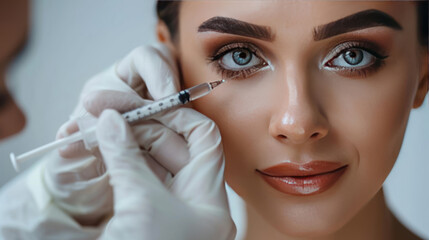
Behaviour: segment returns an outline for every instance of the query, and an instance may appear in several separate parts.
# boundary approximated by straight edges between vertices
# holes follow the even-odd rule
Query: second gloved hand
[[[213,122],[192,109],[183,108],[164,114],[156,119],[165,127],[156,129],[144,124],[133,129],[134,133],[120,114],[112,110],[105,110],[100,117],[97,127],[97,136],[101,153],[103,155],[114,193],[114,215],[105,230],[102,239],[213,239],[219,240],[234,239],[235,233],[235,227],[230,216],[226,195],[223,174],[224,162],[219,131]],[[185,155],[189,156],[189,162],[166,184],[162,183],[147,164],[154,158],[165,163],[167,170],[176,159]],[[183,137],[187,142],[186,151],[168,151],[168,148],[178,148],[166,140],[175,135]],[[153,152],[153,145],[163,146],[168,154]],[[144,150],[142,154],[141,147],[142,141]]]
[[[177,91],[179,87],[175,63],[171,54],[165,46],[146,46],[137,48],[123,59],[106,70],[92,78],[85,84],[78,103],[69,121],[62,126],[58,132],[59,138],[72,134],[79,130],[76,119],[89,116],[97,117],[105,109],[114,109],[120,112],[126,112],[142,105],[149,99],[162,97]],[[39,199],[52,199],[53,203],[83,226],[97,226],[113,212],[113,197],[108,175],[106,174],[103,160],[97,148],[86,150],[82,141],[72,144],[47,156],[43,169],[43,179],[48,195],[43,197],[40,190],[33,193]],[[167,172],[153,160],[151,167],[162,180],[166,177]],[[179,165],[171,171],[180,168]]]

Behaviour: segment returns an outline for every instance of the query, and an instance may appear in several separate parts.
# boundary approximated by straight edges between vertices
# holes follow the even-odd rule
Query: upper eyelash
[[[388,57],[388,55],[383,53],[383,52],[378,46],[373,43],[369,42],[364,42],[360,41],[358,42],[346,42],[338,44],[328,55],[327,59],[322,65],[324,66],[345,52],[346,50],[355,48],[363,50],[368,52],[377,58],[377,61],[371,66],[364,69],[360,69],[348,68],[355,73],[353,74],[365,75],[369,72],[374,70],[379,67],[383,65],[382,60]],[[216,51],[212,56],[208,57],[208,61],[211,63],[217,61],[225,55],[230,52],[236,49],[246,49],[248,50],[257,57],[263,60],[262,66],[267,65],[267,60],[263,56],[258,48],[251,43],[245,42],[237,42],[235,43],[229,43],[223,46]],[[229,78],[234,78],[238,77],[243,78],[247,77],[248,75],[252,75],[255,70],[255,66],[246,69],[238,70],[234,70],[224,69],[218,62],[216,68],[220,74]]]
[[[230,43],[225,45],[220,48],[211,56],[208,59],[209,62],[213,62],[218,60],[229,52],[236,49],[246,49],[250,50],[251,53],[264,60],[264,61],[266,60],[262,57],[258,48],[251,43],[245,42],[237,42],[235,43]]]
[[[345,42],[336,46],[328,55],[325,59],[327,59],[322,66],[331,68],[336,70],[342,75],[350,77],[358,77],[365,78],[370,74],[376,71],[385,65],[384,59],[388,57],[387,53],[383,52],[383,50],[375,44],[370,42]],[[374,63],[369,66],[360,68],[348,67],[338,67],[326,66],[342,54],[348,49],[358,49],[366,51],[371,54],[376,58]]]
[[[387,58],[388,56],[387,54],[376,52],[378,51],[372,50],[375,48],[379,48],[372,43],[368,42],[345,42],[343,43],[339,44],[327,55],[330,56],[326,58],[327,60],[323,63],[323,67],[324,66],[331,61],[342,54],[347,50],[355,48],[357,48],[368,52],[377,58],[381,60]]]
[[[224,77],[230,79],[234,79],[245,78],[253,74],[258,71],[261,67],[267,66],[267,60],[263,56],[261,52],[254,44],[246,42],[236,42],[234,43],[230,43],[223,46],[215,52],[212,56],[208,57],[208,62],[211,63],[217,62],[215,67],[218,73]],[[228,53],[236,49],[246,49],[248,50],[257,57],[261,59],[263,62],[257,66],[253,66],[239,70],[235,70],[225,69],[219,62],[220,59]]]

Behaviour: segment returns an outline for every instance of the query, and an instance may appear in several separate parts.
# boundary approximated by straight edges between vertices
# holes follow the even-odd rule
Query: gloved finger
[[[190,157],[187,143],[183,137],[165,126],[153,120],[149,120],[133,127],[134,135],[140,146],[147,151],[153,158],[153,159],[167,170],[175,175],[189,162],[189,157]]]
[[[69,120],[60,127],[57,133],[56,137],[57,139],[65,137],[78,131],[79,129],[77,124],[76,121],[72,120]]]
[[[187,150],[187,144],[183,138],[164,126],[154,121],[146,121],[133,128],[139,144],[149,151],[150,154],[164,167],[175,175],[184,165],[186,165],[189,159],[189,154]],[[105,109],[114,109],[120,112],[125,110],[131,106],[134,108],[142,105],[150,100],[144,100],[135,94],[121,92],[107,91],[99,91],[91,96],[85,103],[87,111],[96,116],[97,116]],[[174,158],[174,162],[170,160]]]
[[[98,117],[104,109],[113,109],[121,113],[129,111],[142,106],[149,101],[143,100],[140,96],[134,93],[128,93],[112,90],[100,90],[86,95],[83,100],[83,103],[86,110],[94,116]]]
[[[185,225],[196,226],[199,219],[195,218],[193,209],[171,195],[165,187],[152,172],[146,163],[146,159],[141,153],[140,149],[128,124],[118,113],[112,110],[105,110],[100,116],[96,132],[99,143],[100,150],[105,160],[114,194],[114,215],[105,229],[105,233],[102,237],[104,240],[107,237],[116,239],[119,237],[124,237],[134,239],[138,236],[144,239],[171,239],[164,236],[180,236],[179,234],[188,229]],[[173,234],[161,234],[159,230],[168,232]],[[183,221],[176,222],[179,215]],[[186,237],[186,238],[180,237],[180,239],[193,239]],[[163,227],[168,225],[168,231]]]
[[[53,152],[44,167],[43,175],[44,183],[51,196],[56,205],[71,216],[81,224],[94,224],[100,221],[102,217],[107,215],[113,209],[113,196],[111,187],[108,182],[108,177],[105,173],[104,163],[92,156],[84,158],[65,159],[59,156],[57,152]]]
[[[79,142],[71,143],[64,147],[59,149],[59,153],[62,158],[70,159],[77,158],[81,158],[86,157],[91,155],[91,152],[86,149],[84,144],[83,141],[77,141]],[[63,138],[68,136],[80,130],[79,129],[79,128],[76,122],[77,121],[71,120],[62,125],[57,133],[57,139]]]
[[[227,206],[223,175],[224,163],[220,132],[214,122],[198,112],[190,108],[181,108],[168,112],[155,118],[160,122],[174,131],[184,136],[188,143],[188,147],[190,156],[190,162],[175,177],[174,185],[172,189],[181,196],[187,198],[197,199],[201,202],[208,201],[218,204],[220,206]],[[198,195],[194,194],[196,189],[198,189]],[[205,198],[211,198],[209,201]]]
[[[103,161],[93,156],[88,156],[84,158],[63,158],[59,156],[53,161],[49,161],[47,164],[46,171],[51,179],[59,185],[64,185],[74,183],[78,181],[87,181],[99,177],[105,173],[105,167]]]
[[[146,151],[142,151],[143,156],[148,166],[158,178],[161,182],[166,182],[164,181],[168,180],[168,177],[171,176],[169,171],[161,165]]]
[[[59,156],[57,157],[53,157],[54,161],[50,161],[47,163],[46,172],[48,172],[48,176],[56,182],[62,184],[68,184],[79,181],[89,180],[101,176],[105,171],[104,163],[100,159],[100,155],[97,156],[97,152],[92,152],[86,149],[83,141],[77,141],[79,142],[72,143],[58,150]],[[76,120],[70,120],[61,126],[57,134],[57,138],[65,137],[75,133],[80,130]]]
[[[117,67],[116,72],[120,78],[134,89],[136,89],[138,85],[144,84],[148,91],[148,97],[155,99],[159,99],[179,91],[180,85],[177,67],[174,58],[166,46],[161,44],[154,46],[145,46],[137,48],[120,62]]]
[[[140,126],[134,126],[133,129],[140,129],[138,130],[133,130],[138,137],[137,137],[139,144],[149,151],[150,154],[157,160],[160,165],[164,167],[170,172],[176,174],[188,162],[189,156],[187,149],[187,145],[183,138],[161,124],[157,124],[153,121],[146,121]],[[84,102],[86,106],[87,111],[93,115],[97,116],[105,109],[114,109],[120,112],[130,110],[132,109],[126,109],[130,107],[133,109],[150,101],[141,99],[138,95],[128,93],[107,90],[103,91],[99,91],[92,95]],[[174,157],[176,161],[169,161]],[[146,135],[145,132],[149,132]],[[167,148],[164,146],[170,146]]]
[[[153,194],[164,188],[161,182],[148,166],[146,161],[128,123],[124,120],[120,114],[113,110],[107,109],[101,114],[97,125],[96,134],[99,144],[99,149],[102,155],[110,177],[110,182],[114,189],[115,201],[122,201],[118,198],[128,197],[137,189],[144,191],[155,191],[150,194]]]

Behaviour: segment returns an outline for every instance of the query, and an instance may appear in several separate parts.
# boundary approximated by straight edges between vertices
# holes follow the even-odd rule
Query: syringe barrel
[[[190,101],[192,101],[208,94],[212,89],[210,83],[205,83],[183,90],[178,93],[169,96],[158,100],[154,102],[131,111],[123,114],[123,116],[127,121],[131,123],[140,120],[145,119],[157,113],[173,107],[179,105],[184,104]]]
[[[203,83],[188,89],[187,90],[190,96],[190,101],[192,101],[204,96],[211,92],[212,89],[210,84],[208,83]]]
[[[218,82],[207,83],[203,83],[167,97],[163,98],[152,103],[123,114],[123,117],[130,123],[139,120],[147,118],[157,113],[173,107],[179,105],[192,101],[206,95],[211,92],[212,89],[224,81],[216,81]],[[62,139],[57,140],[36,149],[32,150],[17,157],[13,154],[10,155],[16,169],[19,169],[19,164],[32,157],[38,156],[46,152],[77,141],[83,140],[87,149],[92,149],[98,145],[95,132],[95,127],[97,119],[91,119],[91,117],[86,118],[78,120],[79,131]]]
[[[167,97],[165,97],[149,104],[125,113],[121,115],[130,123],[131,123],[144,119],[146,119],[151,116],[157,113],[161,112],[165,110],[173,107],[177,105],[184,104],[180,101],[179,96],[180,98],[180,93],[176,93]]]

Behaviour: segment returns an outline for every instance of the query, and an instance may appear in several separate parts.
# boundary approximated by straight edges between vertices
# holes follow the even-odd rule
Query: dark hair
[[[169,30],[173,40],[177,39],[178,31],[178,19],[181,1],[179,0],[174,1],[168,0],[158,0],[156,8],[158,17],[161,20],[166,24]],[[420,45],[421,44],[425,46],[428,46],[428,10],[429,12],[428,4],[428,0],[423,0],[421,1],[417,1],[416,7],[417,11],[418,23],[418,31]]]
[[[428,15],[429,9],[428,4],[428,0],[424,0],[417,3],[417,8],[418,24],[418,28],[419,40],[422,45],[427,46],[428,46],[428,21],[429,23]]]
[[[178,21],[180,6],[181,1],[170,1],[158,0],[157,3],[156,8],[158,19],[162,20],[166,25],[167,26],[173,41],[177,39]]]

